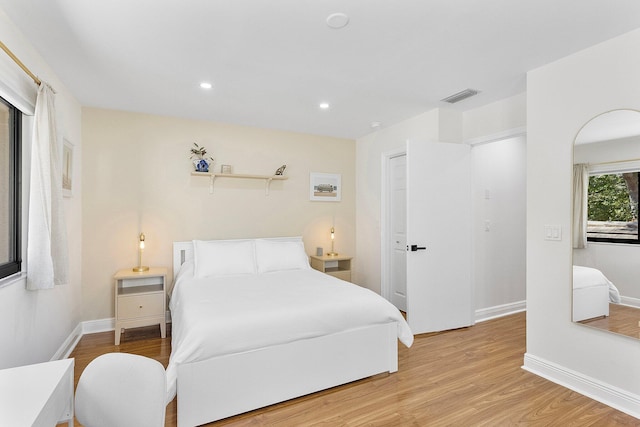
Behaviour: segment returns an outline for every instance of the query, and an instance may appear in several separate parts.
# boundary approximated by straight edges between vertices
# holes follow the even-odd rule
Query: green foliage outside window
[[[623,175],[631,175],[625,177],[621,174],[611,174],[592,176],[589,178],[588,201],[588,219],[592,221],[616,221],[631,222],[637,220],[637,201],[633,201],[634,197],[630,195],[629,185],[637,185],[638,179],[638,173]]]

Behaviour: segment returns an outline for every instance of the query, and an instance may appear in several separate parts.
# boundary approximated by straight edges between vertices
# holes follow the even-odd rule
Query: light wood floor
[[[584,320],[579,323],[592,327],[631,337],[640,339],[640,309],[635,307],[609,303],[610,313],[608,317],[601,317],[593,319]]]
[[[557,385],[521,369],[525,347],[525,313],[519,313],[466,328],[442,333],[417,336],[414,344],[410,350],[399,344],[399,372],[392,374],[384,374],[210,424],[214,426],[520,426],[640,426],[640,420]],[[76,358],[76,382],[85,366],[98,355],[116,351],[140,354],[156,359],[166,366],[170,352],[170,339],[159,339],[159,328],[127,330],[119,347],[113,346],[113,332],[84,336],[71,356]],[[176,426],[176,400],[167,407],[166,426]]]

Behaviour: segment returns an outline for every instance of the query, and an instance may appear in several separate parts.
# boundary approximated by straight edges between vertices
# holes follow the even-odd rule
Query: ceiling
[[[595,44],[640,27],[640,1],[634,0],[205,0],[113,0],[105,1],[71,0],[0,0],[0,6],[31,42],[83,106],[87,106],[216,121],[355,139],[373,131],[371,122],[380,122],[383,128],[437,107],[468,110],[526,90],[526,72]],[[456,104],[448,105],[439,100],[467,88],[479,89],[480,94]],[[331,14],[340,12],[349,16],[349,24],[340,30],[328,27],[326,20]],[[205,91],[198,86],[203,81],[212,83],[213,88]],[[325,111],[319,108],[321,101],[331,104]]]

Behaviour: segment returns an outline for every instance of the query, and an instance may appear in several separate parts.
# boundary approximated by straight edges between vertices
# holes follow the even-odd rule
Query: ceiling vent
[[[470,89],[466,89],[462,91],[461,91],[443,99],[441,101],[453,104],[478,94],[479,92],[478,90]]]

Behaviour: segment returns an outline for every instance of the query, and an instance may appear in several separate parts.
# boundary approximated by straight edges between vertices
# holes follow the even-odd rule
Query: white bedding
[[[399,311],[390,303],[372,291],[340,280],[312,269],[281,271],[269,273],[217,277],[193,278],[193,262],[187,262],[181,267],[172,292],[170,306],[172,318],[172,351],[167,371],[168,400],[175,396],[178,364],[203,360],[217,356],[236,353],[334,333],[369,325],[397,321],[397,332],[399,340],[408,347],[413,343],[413,334]]]
[[[615,303],[620,303],[620,295],[618,290],[612,282],[608,280],[606,276],[599,270],[594,268],[574,265],[573,268],[573,289],[582,289],[597,286],[606,286],[609,291],[609,301]]]

